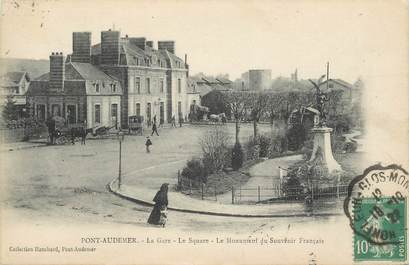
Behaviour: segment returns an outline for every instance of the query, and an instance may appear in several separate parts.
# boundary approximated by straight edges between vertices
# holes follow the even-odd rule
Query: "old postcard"
[[[0,15],[0,264],[371,264],[408,264],[409,124],[409,2],[404,0],[378,1],[361,0],[333,1],[296,0],[292,1],[104,0],[2,0]]]

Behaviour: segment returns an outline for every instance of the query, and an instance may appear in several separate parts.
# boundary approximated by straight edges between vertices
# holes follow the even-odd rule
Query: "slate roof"
[[[84,80],[97,80],[112,81],[116,80],[114,78],[108,75],[99,69],[95,66],[89,63],[70,62],[72,63],[69,63],[73,66],[74,70],[76,70],[82,78]]]
[[[60,94],[79,95],[85,95],[86,93],[86,85],[84,80],[65,80],[64,83],[64,92]],[[49,81],[45,81],[35,80],[31,82],[29,86],[28,95],[48,95]]]
[[[2,76],[1,75],[0,81],[0,85],[3,87],[13,87],[18,86],[21,81],[23,77],[26,77],[29,82],[30,80],[30,79],[27,72],[21,71],[17,71],[15,72],[8,72]]]
[[[217,77],[216,80],[225,85],[228,85],[232,83],[232,81],[228,79],[220,77]]]
[[[114,78],[108,75],[101,70],[97,67],[89,63],[71,62],[65,65],[66,77],[65,75],[66,80],[93,80],[114,81],[119,81]],[[49,72],[40,76],[35,80],[39,81],[49,81]]]
[[[120,64],[125,65],[131,65],[148,66],[145,60],[149,59],[151,63],[150,66],[155,67],[161,67],[158,63],[158,59],[162,63],[162,67],[166,68],[175,68],[186,69],[185,64],[183,60],[174,54],[171,53],[166,50],[157,50],[150,47],[146,45],[145,49],[142,49],[134,44],[132,41],[133,38],[121,38],[120,43]],[[91,55],[98,58],[101,54],[101,44],[99,43],[92,46],[91,49]],[[180,65],[180,67],[177,66]]]
[[[97,94],[92,88],[92,81],[103,81],[103,84],[100,88],[100,95],[109,94],[121,94],[122,90],[119,81],[105,73],[97,67],[89,63],[70,62],[65,65],[65,73],[64,90],[63,94],[70,95],[74,95]],[[29,89],[29,94],[42,95],[46,95],[49,87],[49,72],[39,77],[34,81],[30,82]],[[116,92],[110,92],[109,82],[115,83],[117,87],[116,88]],[[91,81],[90,83],[85,81]]]

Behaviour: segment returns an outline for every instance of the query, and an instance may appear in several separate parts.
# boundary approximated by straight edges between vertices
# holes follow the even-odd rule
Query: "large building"
[[[65,62],[66,60],[62,53],[57,52],[50,55],[50,72],[39,77],[37,80],[33,80],[30,84],[27,96],[32,115],[42,122],[49,118],[57,116],[65,118],[68,124],[83,123],[89,128],[101,126],[118,127],[120,119],[121,99],[122,92],[121,85],[119,81],[103,72],[95,66],[89,63],[79,62]]]
[[[271,85],[271,70],[267,69],[255,69],[253,70],[249,70],[249,90],[261,91],[262,90],[269,89]]]
[[[109,30],[101,32],[101,42],[92,46],[91,32],[73,32],[73,53],[67,56],[64,64],[58,66],[66,71],[79,66],[83,68],[82,78],[86,84],[92,84],[84,92],[93,99],[88,93],[95,93],[96,88],[94,83],[99,83],[99,95],[104,96],[100,103],[87,99],[85,111],[82,115],[87,118],[88,128],[99,124],[106,125],[96,121],[95,113],[100,113],[104,117],[113,117],[114,113],[120,126],[124,128],[128,127],[128,116],[143,115],[146,121],[151,121],[155,115],[158,121],[169,122],[174,115],[177,120],[180,116],[184,118],[188,114],[190,105],[195,98],[187,88],[188,66],[185,61],[175,55],[175,41],[158,41],[156,50],[153,41],[147,41],[146,38],[122,37],[119,31]],[[60,79],[70,81],[73,77],[69,72],[64,75],[61,70],[53,70],[54,64],[50,58],[50,73],[57,72],[57,76],[62,76],[58,81],[52,80],[53,73],[48,80],[38,80],[33,86],[39,86],[36,83],[47,82],[47,88],[66,85]],[[112,110],[113,97],[119,97],[121,101],[117,103],[118,113]],[[115,92],[109,90],[110,83],[118,82]],[[112,125],[111,118],[107,120],[99,119],[103,123],[107,122]],[[47,105],[46,112],[52,113],[52,108]],[[37,88],[35,94],[40,93]],[[68,91],[64,93],[69,95]]]

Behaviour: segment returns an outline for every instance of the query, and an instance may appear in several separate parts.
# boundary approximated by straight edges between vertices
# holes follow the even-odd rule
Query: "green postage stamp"
[[[354,207],[354,260],[359,261],[363,260],[370,261],[370,260],[377,261],[383,260],[396,261],[405,261],[407,256],[406,249],[407,242],[406,231],[406,199],[393,197],[391,198],[381,198],[377,200],[374,198],[364,198],[355,202]]]
[[[408,212],[407,197],[409,186],[408,173],[402,167],[393,164],[385,167],[378,164],[367,168],[363,174],[355,178],[350,184],[348,188],[348,195],[344,203],[344,207],[345,213],[349,219],[351,227],[353,231],[353,253],[355,261],[390,261],[405,262],[407,259],[407,218]]]

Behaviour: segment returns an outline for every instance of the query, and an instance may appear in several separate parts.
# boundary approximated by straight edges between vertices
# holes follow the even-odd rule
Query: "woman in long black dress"
[[[168,183],[164,183],[156,194],[153,200],[155,204],[151,213],[148,219],[148,223],[150,224],[159,225],[165,226],[165,225],[167,218],[167,217],[168,195],[167,197],[168,189]]]

